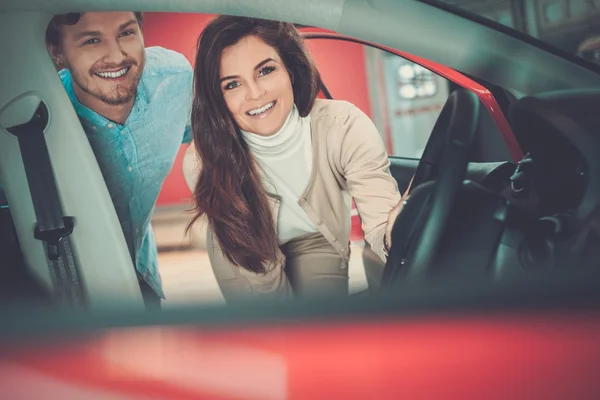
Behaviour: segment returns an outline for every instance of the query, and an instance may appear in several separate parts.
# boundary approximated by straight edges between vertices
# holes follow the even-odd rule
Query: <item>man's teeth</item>
[[[122,76],[128,71],[129,67],[125,68],[123,68],[123,69],[116,72],[97,72],[96,74],[104,78],[118,78]]]
[[[274,106],[275,102],[274,101],[267,104],[262,107],[252,110],[247,112],[247,114],[252,115],[257,115],[262,113],[266,111]]]

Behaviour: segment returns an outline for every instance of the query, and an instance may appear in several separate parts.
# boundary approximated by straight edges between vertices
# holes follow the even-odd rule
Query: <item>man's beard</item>
[[[135,98],[137,91],[138,80],[134,81],[130,88],[121,87],[119,84],[113,93],[106,93],[102,92],[96,93],[90,93],[106,104],[112,106],[117,106],[129,103],[133,99]]]
[[[128,103],[133,99],[134,99],[137,93],[137,88],[141,77],[141,73],[138,69],[138,76],[134,77],[130,87],[125,87],[119,84],[114,89],[109,92],[105,92],[101,88],[95,89],[90,89],[89,85],[86,85],[84,81],[75,74],[72,74],[72,78],[74,82],[83,92],[87,93],[103,102],[104,103],[110,106],[120,106]],[[129,66],[131,68],[137,64],[131,63],[121,66],[125,67]],[[98,76],[94,74],[95,77],[103,79]],[[132,72],[129,70],[128,74]]]

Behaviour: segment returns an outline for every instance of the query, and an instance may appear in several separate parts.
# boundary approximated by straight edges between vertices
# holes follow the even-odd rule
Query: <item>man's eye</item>
[[[128,30],[124,32],[120,35],[123,36],[129,36],[135,34],[135,31],[131,30]]]
[[[239,83],[235,81],[233,81],[228,83],[224,86],[225,91],[226,90],[230,90],[235,88],[239,86]]]
[[[86,45],[95,44],[99,42],[99,39],[95,38],[94,39],[90,39],[84,42],[83,45]]]
[[[262,76],[267,75],[275,70],[275,67],[269,66],[262,68],[259,72],[259,76]]]

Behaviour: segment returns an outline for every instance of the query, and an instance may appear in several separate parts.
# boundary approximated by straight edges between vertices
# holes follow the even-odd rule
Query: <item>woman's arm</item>
[[[365,240],[370,244],[372,249],[382,260],[386,261],[386,253],[384,247],[384,241],[388,226],[390,230],[399,211],[401,198],[396,181],[391,175],[389,170],[390,162],[381,136],[368,116],[356,107],[352,107],[349,117],[344,123],[343,132],[345,132],[340,151],[340,165],[346,180],[349,191],[356,203],[362,223],[362,228],[365,235]]]

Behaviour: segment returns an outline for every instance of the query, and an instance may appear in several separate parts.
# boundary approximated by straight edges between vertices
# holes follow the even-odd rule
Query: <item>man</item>
[[[56,15],[47,28],[46,39],[49,52],[60,70],[59,75],[87,135],[107,185],[136,268],[145,303],[148,308],[159,308],[164,295],[158,267],[157,248],[150,224],[152,212],[162,184],[172,166],[180,145],[191,140],[190,118],[193,84],[193,72],[190,64],[183,55],[160,47],[145,48],[142,32],[142,13],[124,12],[90,12]]]

